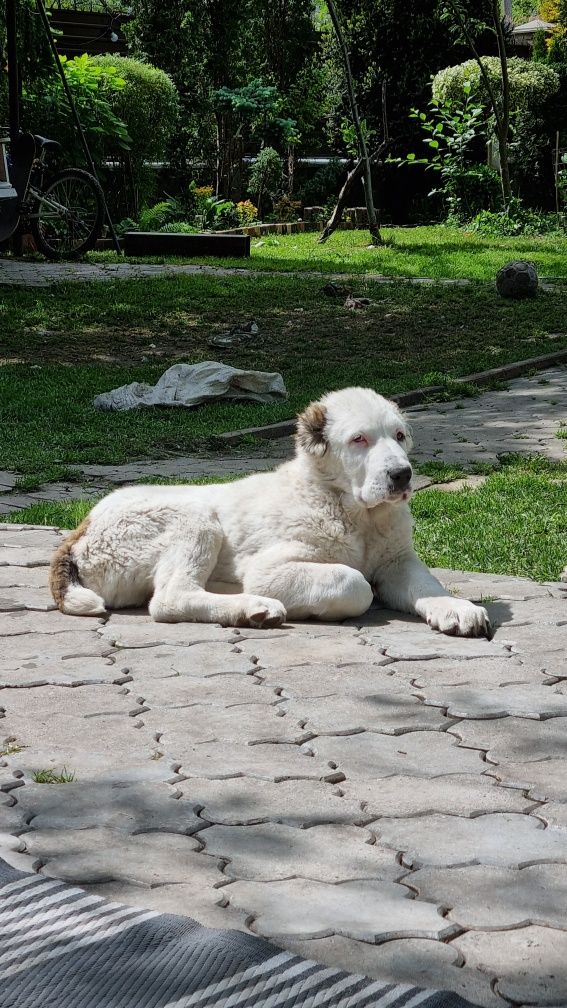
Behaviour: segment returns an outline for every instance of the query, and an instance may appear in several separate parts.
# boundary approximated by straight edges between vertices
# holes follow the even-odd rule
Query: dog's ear
[[[317,402],[310,404],[304,412],[298,416],[296,440],[298,447],[307,452],[321,458],[325,453],[328,446],[324,431],[327,419],[327,414],[325,406]]]

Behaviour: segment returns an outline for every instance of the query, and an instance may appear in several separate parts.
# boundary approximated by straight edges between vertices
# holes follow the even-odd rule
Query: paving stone
[[[178,755],[178,739],[183,738],[192,743],[223,741],[253,746],[259,743],[300,743],[312,737],[313,732],[303,729],[286,717],[277,716],[281,706],[273,707],[263,703],[234,706],[224,709],[198,704],[189,708],[171,709],[163,708],[143,715],[144,723],[160,731],[160,744],[168,753]]]
[[[101,640],[111,647],[128,648],[144,648],[167,644],[186,647],[202,643],[215,642],[231,643],[233,636],[229,628],[222,628],[215,624],[180,623],[172,624],[154,622],[141,614],[126,623],[125,617],[120,616],[123,622],[119,622],[119,615],[110,617],[109,621],[98,630]]]
[[[32,688],[50,685],[74,687],[107,683],[119,685],[130,681],[131,677],[108,659],[100,658],[83,658],[79,659],[69,659],[59,662],[26,662],[24,667],[16,669],[4,669],[4,663],[0,663],[0,691],[4,688]],[[0,692],[0,706],[2,702],[2,692]]]
[[[383,655],[379,647],[367,647],[353,632],[352,636],[341,636],[337,639],[330,636],[315,636],[307,635],[289,636],[276,639],[257,639],[246,641],[241,645],[245,654],[256,657],[259,668],[285,668],[295,666],[313,666],[309,671],[316,679],[317,671],[315,666],[319,663],[327,664],[356,663],[363,661],[369,664],[384,664]]]
[[[319,663],[315,665],[296,666],[289,668],[271,668],[258,670],[257,674],[261,677],[264,685],[283,697],[292,699],[326,697],[334,695],[363,696],[383,690],[403,690],[409,680],[409,676],[400,676],[399,682],[393,682],[398,663],[391,662],[385,667],[372,664],[361,663],[340,665]]]
[[[363,824],[370,816],[361,811],[361,802],[356,794],[351,797],[341,797],[337,792],[338,786],[315,780],[296,780],[276,782],[243,777],[226,780],[212,780],[193,777],[180,783],[178,787],[183,796],[180,801],[187,799],[194,807],[199,809],[202,818],[214,823],[228,825],[247,825],[263,822],[276,822],[298,827],[307,827],[331,823],[354,824]],[[499,789],[510,795],[515,793],[511,790]]]
[[[496,766],[490,767],[487,773],[496,780],[501,781],[504,787],[520,787],[529,792],[529,797],[536,801],[542,801],[553,800],[559,802],[567,802],[567,758],[551,758],[538,761],[501,763]]]
[[[367,942],[385,941],[403,937],[442,938],[450,936],[455,932],[455,926],[443,919],[435,905],[409,899],[409,891],[399,884],[366,879],[332,884],[303,879],[292,879],[278,882],[236,882],[225,891],[231,906],[247,911],[255,916],[252,928],[257,933],[271,939],[327,937],[336,934]]]
[[[536,661],[526,662],[515,656],[502,659],[474,659],[465,662],[456,660],[435,660],[419,662],[395,662],[390,668],[393,679],[406,679],[418,690],[438,689],[444,687],[452,687],[497,688],[508,685],[528,683],[538,686],[543,684],[549,679],[543,666]]]
[[[224,889],[204,888],[200,879],[173,884],[159,885],[152,887],[131,885],[120,882],[106,882],[84,886],[87,892],[93,893],[111,901],[155,911],[193,918],[205,927],[221,929],[228,928],[246,930],[244,921],[245,915],[230,907],[223,905],[226,900]]]
[[[66,631],[73,633],[78,630],[76,617],[64,615],[58,611],[52,612],[39,612],[17,611],[15,612],[0,612],[0,637],[28,634],[59,634]],[[101,624],[101,620],[97,618],[81,617],[81,631],[95,629]]]
[[[491,813],[470,819],[440,814],[420,817],[418,821],[381,819],[377,825],[381,843],[403,852],[403,863],[416,869],[426,865],[450,867],[478,863],[485,865],[520,868],[527,865],[551,861],[567,862],[567,831],[553,828],[544,829],[542,824],[534,817],[510,813]]]
[[[5,594],[7,588],[36,588],[47,592],[47,568],[30,568],[7,566],[5,567],[0,567],[0,593]]]
[[[567,930],[565,907],[567,900],[567,864],[539,864],[519,870],[504,868],[491,868],[486,865],[476,865],[449,869],[426,868],[410,874],[406,880],[419,897],[450,908],[448,917],[467,930],[494,930],[538,924]]]
[[[446,733],[421,731],[409,733],[402,738],[368,732],[346,737],[319,737],[302,746],[304,751],[313,753],[334,769],[338,768],[349,778],[359,778],[370,780],[397,775],[408,775],[423,778],[436,777],[451,773],[480,774],[483,770],[480,753],[471,749],[456,746]]]
[[[567,1004],[567,975],[565,971],[565,962],[567,958],[567,932],[539,926],[531,926],[520,929],[495,932],[471,931],[457,938],[453,943],[465,958],[468,966],[482,972],[496,981],[495,992],[517,1004],[542,1005],[561,1007]]]
[[[19,688],[5,688],[0,691],[0,710],[6,711],[6,718],[26,719],[40,732],[43,725],[54,726],[56,721],[63,722],[69,718],[102,720],[106,716],[120,714],[127,718],[132,705],[123,688],[109,684],[88,685],[72,690],[53,685],[48,685],[32,690],[23,690]],[[0,732],[3,730],[0,722]]]
[[[33,567],[47,567],[50,563],[53,556],[53,550],[49,547],[8,547],[0,546],[0,566]],[[26,500],[26,504],[31,503]]]
[[[509,645],[514,653],[521,654],[525,652],[538,655],[539,659],[542,660],[542,655],[564,654],[567,644],[567,624],[563,626],[547,625],[534,624],[510,626],[503,625],[495,630],[493,644]]]
[[[409,776],[396,776],[375,780],[345,780],[336,786],[346,798],[361,801],[364,815],[371,818],[384,817],[413,817],[437,812],[460,816],[473,817],[486,812],[522,812],[531,810],[536,802],[530,798],[525,798],[520,788],[499,787],[496,781],[486,776],[475,778],[468,774],[450,774],[429,779]],[[380,822],[372,824],[380,830]]]
[[[478,689],[473,686],[457,686],[441,689],[419,691],[425,704],[445,709],[448,716],[463,719],[485,719],[502,718],[508,716],[540,720],[552,717],[567,716],[567,696],[563,695],[552,686],[536,686],[531,684],[527,686],[517,685],[500,687],[496,689]]]
[[[478,971],[462,966],[462,957],[453,945],[427,939],[409,938],[389,941],[378,946],[335,935],[331,937],[312,940],[285,939],[285,948],[305,958],[311,959],[333,968],[337,968],[393,984],[407,984],[424,988],[453,991],[472,1003],[489,1008],[507,1008],[508,1003],[492,992],[489,980]]]
[[[264,881],[287,879],[298,877],[326,882],[337,882],[362,878],[393,882],[405,874],[405,869],[398,864],[392,851],[372,842],[372,834],[360,827],[341,825],[323,825],[300,829],[278,823],[267,823],[258,825],[240,826],[214,825],[201,832],[198,837],[205,845],[205,852],[229,861],[223,871],[228,878]]]
[[[16,835],[27,829],[28,825],[26,816],[21,806],[17,803],[10,805],[5,803],[6,795],[1,793],[0,798],[0,833],[7,833],[12,835]]]
[[[116,655],[116,661],[129,669],[137,682],[138,677],[157,679],[185,676],[211,677],[230,673],[239,675],[256,674],[256,667],[249,657],[236,650],[236,645],[217,642],[178,647],[160,646],[126,649],[121,649]]]
[[[186,731],[169,735],[169,743],[174,754],[174,765],[179,766],[184,775],[220,780],[243,776],[278,782],[297,779],[324,780],[334,782],[343,778],[344,774],[330,767],[324,758],[313,758],[298,746],[285,744],[267,744],[248,746],[235,743],[214,742],[195,745],[188,740]]]
[[[567,829],[567,804],[558,802],[546,802],[546,804],[534,810],[533,814],[538,818],[548,825]]]
[[[462,746],[485,750],[488,763],[493,764],[536,761],[562,758],[567,755],[567,719],[562,717],[539,721],[509,717],[487,721],[465,721],[448,728],[449,733],[460,739]],[[491,768],[487,766],[487,770],[491,773]]]
[[[401,635],[392,630],[361,631],[368,643],[382,650],[385,656],[402,661],[451,658],[464,661],[481,658],[505,658],[508,652],[500,643],[482,638],[462,638],[448,636],[426,628],[417,632]]]
[[[9,547],[39,549],[56,549],[62,542],[64,537],[60,531],[53,528],[34,528],[30,526],[12,526],[8,523],[0,524],[0,547]]]
[[[500,629],[504,630],[522,626],[538,625],[555,626],[564,626],[566,621],[564,600],[549,597],[539,597],[536,602],[533,598],[529,600],[509,600],[491,603],[487,603],[487,608],[494,613],[499,622],[504,615]]]
[[[24,667],[30,662],[41,663],[59,661],[63,662],[69,659],[100,657],[108,657],[114,649],[99,638],[97,634],[84,630],[77,630],[58,633],[27,633],[11,637],[2,645],[4,657],[1,661],[0,667],[19,668]],[[12,656],[8,659],[8,648]]]
[[[26,848],[34,856],[40,858],[43,863],[42,874],[77,884],[115,880],[141,885],[183,883],[189,878],[206,888],[223,882],[223,878],[214,858],[198,853],[199,843],[192,837],[162,832],[130,836],[118,831],[102,828],[72,830],[36,830],[25,835]]]
[[[199,705],[199,715],[202,715],[201,706],[212,706],[226,708],[238,705],[277,704],[279,699],[272,691],[259,685],[253,677],[231,674],[208,677],[187,676],[164,679],[147,678],[137,675],[128,688],[133,701],[140,701],[141,708],[148,707],[155,713],[159,710],[174,708],[187,708],[194,705]],[[186,717],[191,718],[189,710]],[[238,711],[233,715],[238,717]]]
[[[448,570],[444,568],[436,568],[432,571],[445,587],[454,594],[479,602],[491,598],[503,600],[516,600],[543,599],[549,597],[549,592],[543,585],[539,585],[528,578]]]
[[[78,781],[59,786],[27,783],[17,804],[27,816],[34,830],[74,830],[101,827],[134,835],[157,832],[192,834],[204,828],[203,818],[196,815],[190,801],[178,801],[178,792],[161,783],[112,782],[94,779],[89,781]]]
[[[0,588],[0,612],[13,612],[23,610],[52,611],[57,608],[52,596],[47,588],[32,588],[19,586],[15,586],[7,589]]]
[[[391,735],[400,735],[411,731],[434,730],[444,730],[450,723],[444,715],[437,712],[431,718],[432,710],[413,697],[402,693],[397,690],[387,690],[367,696],[351,697],[342,696],[286,701],[280,707],[286,712],[286,721],[291,721],[313,735],[348,735],[365,730]]]

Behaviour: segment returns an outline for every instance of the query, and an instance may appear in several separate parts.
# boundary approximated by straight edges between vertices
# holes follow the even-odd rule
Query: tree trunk
[[[349,171],[337,198],[336,205],[319,238],[319,243],[324,243],[336,229],[340,223],[345,204],[347,195],[355,181],[361,176],[363,169],[363,164],[362,159],[359,159],[351,170]],[[389,145],[389,140],[387,137],[380,145],[368,158],[371,164],[379,159]]]
[[[371,170],[371,163],[363,130],[361,124],[356,98],[347,43],[342,28],[335,0],[327,0],[327,6],[341,52],[344,65],[348,99],[357,139],[357,144],[362,173],[369,228],[372,242],[375,245],[383,244],[373,197]]]
[[[504,206],[507,211],[512,196],[509,165],[509,150],[508,146],[510,119],[510,90],[506,44],[498,0],[492,0],[492,14],[497,41],[502,75],[502,97],[501,120],[498,130],[498,139],[501,168],[501,181]]]

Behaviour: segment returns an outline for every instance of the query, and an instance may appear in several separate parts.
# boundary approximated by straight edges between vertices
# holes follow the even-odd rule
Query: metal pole
[[[10,138],[13,143],[18,136],[20,128],[19,103],[19,84],[17,42],[17,25],[16,0],[5,0],[5,11],[7,39],[8,83],[9,117],[9,127]]]
[[[97,172],[75,104],[59,55],[44,6],[43,0],[36,0],[38,10],[48,38],[50,46],[72,113],[75,124],[79,134],[86,161],[93,176],[99,181]],[[121,248],[108,208],[105,197],[103,192],[103,200],[105,212],[114,245],[117,252],[121,253]]]

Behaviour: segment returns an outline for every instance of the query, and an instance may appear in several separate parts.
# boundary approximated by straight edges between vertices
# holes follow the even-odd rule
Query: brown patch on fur
[[[64,541],[57,550],[51,562],[49,577],[49,586],[54,599],[59,609],[62,610],[65,597],[69,585],[80,583],[77,564],[72,553],[72,547],[87,531],[89,524],[89,518],[86,518]]]
[[[298,447],[309,453],[322,457],[325,453],[328,446],[324,434],[324,430],[327,419],[327,414],[325,406],[317,402],[310,404],[304,412],[298,416],[296,439]]]

